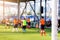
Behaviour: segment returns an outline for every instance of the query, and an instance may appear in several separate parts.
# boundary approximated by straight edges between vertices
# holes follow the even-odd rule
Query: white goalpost
[[[58,40],[57,37],[57,36],[58,30],[57,32],[58,24],[58,17],[57,13],[58,15],[57,10],[57,0],[51,0],[52,4],[51,2],[52,8],[52,38],[50,39],[54,40]]]

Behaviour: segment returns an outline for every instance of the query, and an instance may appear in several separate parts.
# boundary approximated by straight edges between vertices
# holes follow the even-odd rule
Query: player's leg
[[[18,24],[16,24],[15,30],[18,32]]]
[[[44,36],[46,36],[46,33],[44,29],[43,32]]]
[[[24,33],[24,27],[23,25],[22,30]]]
[[[41,32],[40,33],[42,37],[43,35],[43,30],[41,28]]]
[[[26,33],[26,25],[24,28],[24,29]]]
[[[22,32],[26,32],[26,26],[23,26],[22,30],[24,31]]]
[[[46,37],[46,33],[44,29],[45,29],[43,24],[43,33]]]
[[[28,25],[29,25],[29,29],[31,24],[30,21]]]
[[[9,23],[8,25],[7,23],[7,29],[11,28],[10,27]]]
[[[15,24],[12,30],[13,33],[15,30],[16,24]]]
[[[41,24],[41,30],[40,33],[42,37],[43,35],[43,26]]]
[[[18,32],[18,28],[15,28],[16,32]]]

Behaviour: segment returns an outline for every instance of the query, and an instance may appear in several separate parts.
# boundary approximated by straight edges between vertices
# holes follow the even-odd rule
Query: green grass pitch
[[[46,36],[41,36],[39,32],[36,31],[39,29],[34,28],[28,29],[27,28],[25,33],[23,33],[21,28],[19,28],[19,32],[12,32],[12,30],[13,26],[12,25],[10,29],[5,29],[5,26],[4,25],[0,25],[0,40],[51,40],[51,29],[45,29],[47,34]],[[60,36],[60,33],[58,33],[58,40],[59,40]]]

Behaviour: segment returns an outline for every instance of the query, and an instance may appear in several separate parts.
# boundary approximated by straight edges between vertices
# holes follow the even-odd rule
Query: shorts
[[[18,28],[18,24],[16,24],[15,23],[14,28]]]
[[[20,26],[21,26],[21,23],[17,24]]]
[[[46,25],[41,25],[41,30],[42,30],[46,29],[43,27]]]
[[[31,23],[29,22],[26,23],[30,26]]]
[[[9,26],[9,24],[5,24],[8,26]]]
[[[22,29],[26,29],[26,26],[23,26]]]
[[[9,26],[8,22],[7,24],[6,22],[6,26]]]

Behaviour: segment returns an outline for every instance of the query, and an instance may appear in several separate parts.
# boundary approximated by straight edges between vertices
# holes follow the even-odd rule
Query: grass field
[[[5,26],[4,25],[0,25],[0,40],[51,40],[51,29],[46,29],[47,35],[45,36],[41,36],[39,32],[36,31],[39,30],[35,28],[27,29],[26,33],[23,33],[21,28],[19,28],[19,32],[12,32],[12,25],[10,29],[5,29]],[[60,36],[60,33],[58,33],[58,40],[59,40]]]

